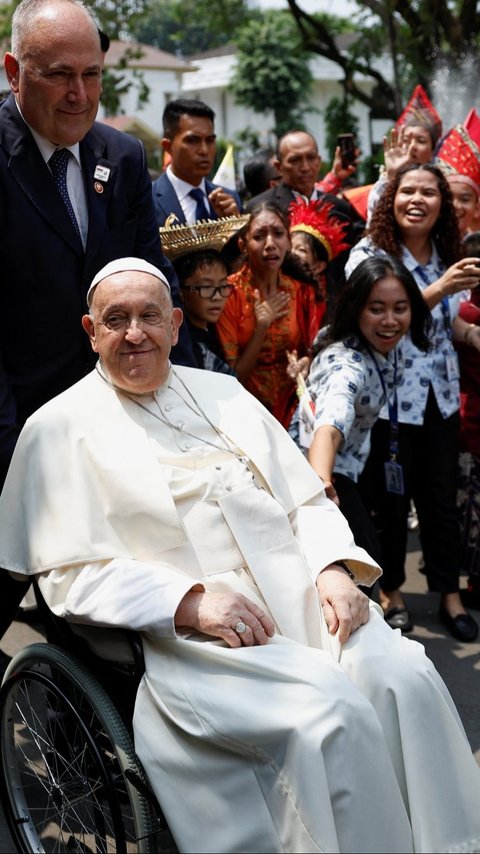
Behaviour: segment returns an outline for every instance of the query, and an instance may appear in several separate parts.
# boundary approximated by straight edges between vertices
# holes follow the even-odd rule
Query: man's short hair
[[[177,99],[168,102],[165,107],[162,118],[163,124],[163,136],[171,140],[174,137],[178,130],[179,121],[183,115],[188,115],[198,117],[205,117],[214,123],[215,113],[207,104],[200,100],[194,99]]]
[[[40,14],[44,8],[52,4],[52,0],[22,0],[13,13],[12,20],[11,51],[19,62],[23,62],[25,59],[24,53],[26,41],[31,34],[35,19]],[[75,6],[84,11],[87,18],[90,19],[93,28],[98,32],[102,51],[105,52],[104,48],[105,42],[101,35],[91,11],[85,3],[80,0],[61,0],[61,2]]]

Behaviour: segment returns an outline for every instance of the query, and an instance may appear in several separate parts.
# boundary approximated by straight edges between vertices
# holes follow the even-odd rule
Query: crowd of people
[[[48,606],[88,635],[88,625],[134,629],[142,634],[146,666],[135,705],[134,743],[181,852],[388,852],[476,851],[480,848],[479,771],[449,692],[421,646],[404,636],[413,628],[403,592],[409,509],[416,506],[426,582],[439,596],[439,618],[455,638],[468,644],[478,637],[478,625],[469,610],[480,606],[480,447],[479,443],[480,285],[480,157],[474,116],[442,135],[442,120],[420,86],[384,142],[384,167],[362,211],[343,189],[356,173],[356,162],[345,164],[337,147],[330,172],[319,180],[321,160],[314,136],[294,128],[244,167],[250,199],[210,181],[216,148],[213,110],[200,100],[173,99],[165,106],[162,144],[170,162],[159,178],[150,179],[142,144],[95,121],[107,42],[82,0],[22,0],[13,15],[11,48],[4,57],[11,94],[0,106],[1,244],[6,272],[4,329],[0,341],[0,565],[3,570],[0,632],[8,630],[33,574]]]

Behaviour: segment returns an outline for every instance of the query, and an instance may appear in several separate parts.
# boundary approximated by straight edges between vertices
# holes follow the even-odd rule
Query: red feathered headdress
[[[349,248],[349,244],[345,240],[347,225],[338,219],[332,212],[333,204],[322,199],[306,202],[300,197],[291,202],[289,209],[290,232],[300,231],[308,233],[321,243],[326,251],[330,262],[342,250]]]

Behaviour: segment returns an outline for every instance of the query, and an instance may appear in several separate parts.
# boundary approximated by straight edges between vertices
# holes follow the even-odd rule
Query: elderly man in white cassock
[[[18,573],[37,573],[41,590],[52,610],[75,624],[134,628],[143,636],[146,670],[138,691],[134,720],[135,745],[181,852],[404,852],[478,851],[480,847],[479,772],[451,697],[422,647],[386,625],[376,605],[357,588],[374,582],[381,570],[354,542],[343,515],[325,495],[322,483],[280,425],[232,376],[171,365],[168,358],[182,319],[181,309],[172,307],[168,283],[159,270],[140,259],[126,258],[109,263],[92,281],[83,325],[99,358],[95,371],[32,415],[20,436],[0,504],[0,565]]]

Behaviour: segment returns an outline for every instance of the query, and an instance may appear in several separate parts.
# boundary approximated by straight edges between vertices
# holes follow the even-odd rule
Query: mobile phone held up
[[[346,168],[350,165],[355,165],[355,150],[356,148],[355,137],[353,133],[345,133],[337,135],[337,144],[340,148],[341,153],[342,167]]]

